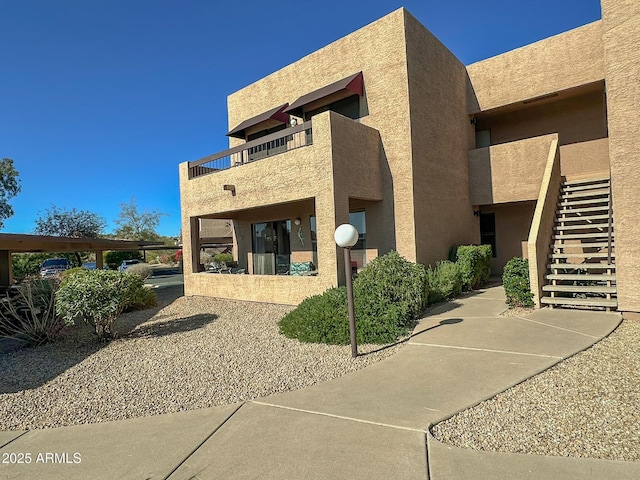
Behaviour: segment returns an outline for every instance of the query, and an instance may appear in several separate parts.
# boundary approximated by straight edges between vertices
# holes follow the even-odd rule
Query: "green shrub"
[[[135,264],[127,267],[126,272],[132,274],[139,276],[143,281],[150,277],[153,273],[153,269],[149,264],[145,263]]]
[[[63,281],[71,276],[76,275],[74,274],[80,273],[86,271],[86,269],[82,267],[75,267],[68,270],[63,271],[60,275],[61,280]]]
[[[125,309],[125,311],[143,310],[157,305],[157,297],[155,291],[147,286],[143,286],[143,288],[136,290],[131,300]]]
[[[57,340],[62,334],[68,322],[58,315],[55,308],[55,295],[60,283],[54,278],[32,278],[20,286],[15,293],[0,304],[0,338],[11,338],[34,346]]]
[[[529,269],[528,260],[519,257],[515,257],[508,261],[503,270],[503,285],[506,296],[506,303],[511,307],[530,307],[534,306],[533,299],[533,294],[530,288]]]
[[[108,269],[115,270],[119,267],[123,260],[135,259],[143,261],[143,255],[138,251],[109,251],[104,253],[103,260],[104,258],[104,264],[108,266]]]
[[[213,257],[213,261],[219,264],[227,262],[231,262],[235,259],[231,253],[218,253]]]
[[[430,266],[427,270],[428,296],[428,304],[435,304],[460,295],[462,291],[462,276],[459,265],[456,263],[446,261],[437,262],[435,269]]]
[[[346,287],[328,289],[324,293],[307,298],[300,303],[297,307],[282,318],[279,323],[280,332],[290,338],[296,338],[305,343],[349,344],[350,340],[348,317]]]
[[[110,338],[115,337],[114,323],[118,316],[128,308],[136,308],[140,303],[140,299],[145,298],[147,294],[142,279],[136,275],[107,270],[87,270],[68,277],[61,285],[56,296],[56,307],[58,311],[67,322],[72,322],[76,319],[80,318],[94,326],[97,335],[102,338]]]
[[[489,280],[491,267],[492,251],[490,245],[465,245],[457,247],[456,258],[456,263],[458,263],[461,272],[464,290],[476,289],[482,287]]]
[[[370,262],[360,273],[354,282],[354,293],[357,339],[358,343],[372,343],[379,344],[390,343],[407,334],[425,305],[426,299],[426,272],[423,266],[408,261],[395,252],[391,252]],[[284,317],[279,323],[281,332],[288,337],[307,342],[335,344],[348,344],[350,340],[346,293],[346,289],[342,287],[329,289],[322,294],[305,299],[299,306]]]
[[[367,264],[358,275],[354,282],[354,296],[360,300],[361,315],[373,318],[381,318],[388,314],[387,310],[398,309],[401,313],[397,321],[399,326],[406,326],[419,315],[425,307],[427,294],[426,271],[423,265],[410,262],[401,256],[395,251],[391,251]]]

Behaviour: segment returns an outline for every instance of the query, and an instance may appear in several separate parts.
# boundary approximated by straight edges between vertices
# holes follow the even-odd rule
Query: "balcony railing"
[[[312,144],[313,143],[311,121],[307,121],[299,125],[285,129],[218,153],[208,156],[196,161],[188,163],[189,179],[226,169],[239,166]]]

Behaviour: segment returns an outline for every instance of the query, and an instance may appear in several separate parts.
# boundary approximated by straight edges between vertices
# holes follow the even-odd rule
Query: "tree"
[[[132,197],[129,203],[120,203],[121,210],[115,222],[118,226],[115,232],[117,237],[130,240],[156,240],[160,237],[156,230],[160,222],[160,218],[167,215],[157,210],[149,211],[139,211],[134,197]]]
[[[19,174],[17,170],[14,167],[13,160],[8,158],[3,158],[0,162],[0,228],[3,228],[5,220],[14,214],[13,208],[8,204],[9,200],[17,195],[21,189],[20,183],[18,178]]]
[[[34,233],[41,235],[61,236],[77,238],[96,238],[100,236],[106,225],[105,219],[98,214],[85,210],[79,211],[75,209],[69,210],[60,209],[54,205],[46,211],[44,216],[37,218]]]
[[[78,238],[96,238],[100,236],[106,224],[106,220],[98,214],[86,210],[80,211],[75,209],[69,210],[60,209],[54,205],[44,213],[44,215],[37,218],[34,233],[40,235],[60,236]],[[82,260],[79,252],[74,252],[79,266],[82,265]]]

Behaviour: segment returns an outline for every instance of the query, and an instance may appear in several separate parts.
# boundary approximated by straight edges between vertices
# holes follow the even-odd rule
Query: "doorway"
[[[252,225],[252,243],[253,273],[259,275],[283,275],[288,274],[291,258],[290,238],[291,228],[291,220],[279,220],[279,221],[256,223]]]

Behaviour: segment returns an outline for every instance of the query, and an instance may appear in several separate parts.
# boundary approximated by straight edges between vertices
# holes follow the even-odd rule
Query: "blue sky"
[[[16,214],[5,223],[4,233],[31,233],[37,216],[52,205],[96,212],[107,219],[110,233],[120,205],[135,197],[139,208],[165,212],[158,233],[177,236],[180,229],[178,164],[227,149],[226,97],[233,92],[404,5],[466,65],[600,19],[599,0],[363,0],[239,2],[212,0],[0,0],[0,157],[13,158],[22,183],[22,192],[12,202]]]

